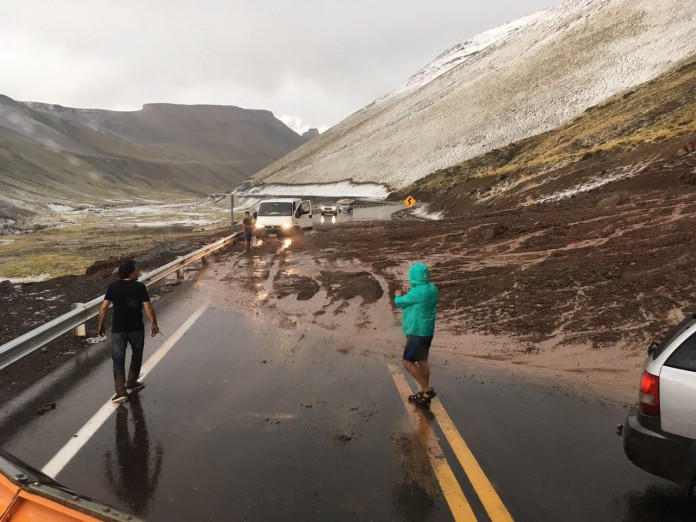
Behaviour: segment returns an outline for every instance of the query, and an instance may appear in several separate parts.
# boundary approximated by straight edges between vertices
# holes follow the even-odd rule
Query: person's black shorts
[[[426,336],[428,337],[407,335],[407,340],[403,356],[403,360],[411,362],[424,361],[428,360],[429,349],[433,338],[433,336]]]
[[[252,237],[252,233],[251,230],[245,230],[244,233],[244,237],[245,241],[251,241]]]

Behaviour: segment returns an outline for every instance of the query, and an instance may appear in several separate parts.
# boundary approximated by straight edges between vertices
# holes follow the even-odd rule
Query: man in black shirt
[[[112,402],[119,403],[126,401],[128,397],[127,393],[144,388],[145,385],[137,380],[141,369],[144,345],[144,326],[142,314],[143,307],[151,321],[151,332],[153,337],[159,332],[155,312],[152,306],[146,286],[137,280],[140,273],[132,259],[119,267],[119,280],[112,282],[108,287],[99,314],[98,335],[104,335],[104,320],[109,307],[112,302],[114,310],[112,325],[112,351],[113,369],[116,394],[112,398]],[[127,379],[125,373],[126,348],[129,343],[132,351],[130,367]]]

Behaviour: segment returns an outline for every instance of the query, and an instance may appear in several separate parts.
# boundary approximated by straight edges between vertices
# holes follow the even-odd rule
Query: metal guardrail
[[[104,296],[100,296],[51,321],[40,326],[15,339],[0,346],[0,370],[7,367],[94,317],[97,316]],[[218,241],[177,259],[167,264],[141,276],[139,281],[149,285],[158,281],[194,262],[229,244],[243,233],[237,232]]]
[[[399,203],[397,202],[391,202],[387,203],[378,203],[372,204],[354,205],[353,208],[367,208],[380,207],[396,205]]]

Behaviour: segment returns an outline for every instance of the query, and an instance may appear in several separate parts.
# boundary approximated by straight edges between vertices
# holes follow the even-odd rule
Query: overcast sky
[[[135,110],[150,102],[235,105],[248,108],[269,110],[297,130],[318,126],[323,131],[402,83],[412,74],[448,48],[480,32],[534,11],[559,4],[561,0],[197,0],[19,0],[4,2],[0,11],[0,93],[17,100],[54,103],[72,107]]]

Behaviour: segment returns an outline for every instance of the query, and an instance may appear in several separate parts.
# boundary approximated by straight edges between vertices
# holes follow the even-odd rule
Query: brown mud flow
[[[694,311],[693,249],[696,232],[696,192],[677,182],[668,190],[633,193],[591,192],[566,201],[437,222],[364,222],[319,230],[287,240],[264,239],[250,255],[237,258],[223,280],[240,284],[247,292],[243,299],[278,311],[285,319],[357,335],[363,332],[399,343],[398,314],[391,304],[396,293],[408,290],[406,272],[413,261],[425,262],[441,292],[436,343],[451,356],[468,356],[515,364],[544,375],[564,377],[579,383],[590,382],[621,391],[627,400],[634,395],[635,379],[649,341],[660,337],[669,326]]]

